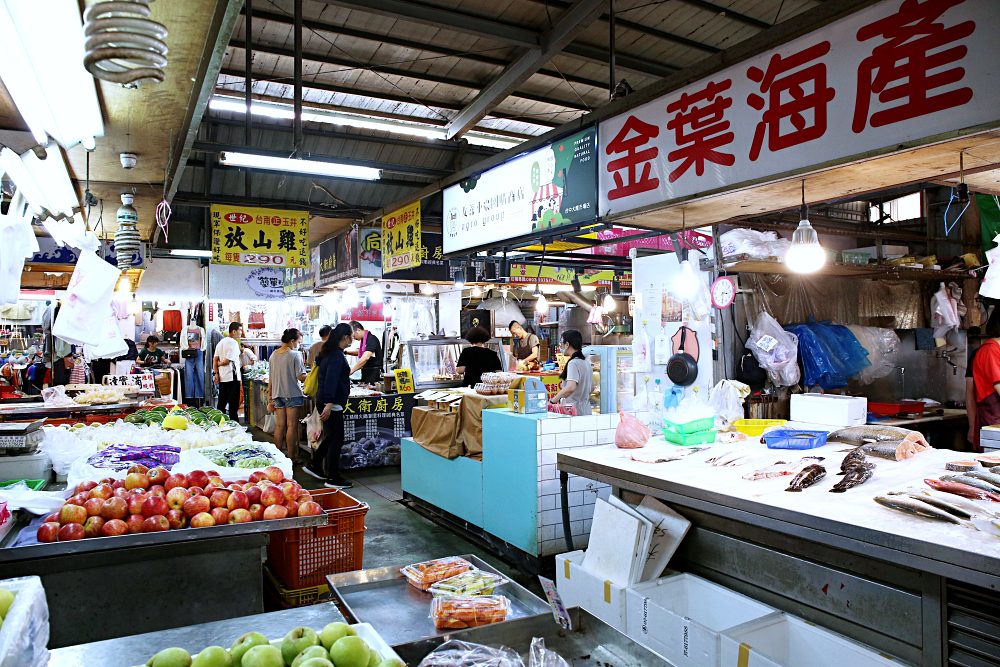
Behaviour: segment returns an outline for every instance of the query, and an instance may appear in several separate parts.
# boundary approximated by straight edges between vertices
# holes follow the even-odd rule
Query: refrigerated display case
[[[458,338],[441,338],[440,339],[412,340],[406,342],[406,352],[413,375],[415,389],[419,391],[425,389],[457,387],[461,385],[463,379],[456,372],[456,365],[462,350],[471,345],[466,340]],[[503,371],[508,371],[507,359],[498,340],[494,339],[487,342],[486,347],[497,353],[500,358]]]
[[[620,410],[632,411],[635,393],[635,377],[632,360],[632,349],[630,345],[590,345],[583,348],[582,353],[592,364],[595,374],[591,399],[592,406],[602,414],[612,414]]]

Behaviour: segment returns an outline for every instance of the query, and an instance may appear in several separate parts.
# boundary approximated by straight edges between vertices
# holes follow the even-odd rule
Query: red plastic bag
[[[618,448],[628,449],[641,448],[648,442],[652,434],[649,428],[635,417],[623,411],[619,411],[620,422],[616,430],[615,439],[615,443]]]

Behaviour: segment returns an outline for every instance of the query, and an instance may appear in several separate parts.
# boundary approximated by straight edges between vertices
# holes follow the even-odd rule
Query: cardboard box
[[[537,377],[524,378],[519,388],[513,384],[508,391],[508,407],[515,412],[525,414],[547,412],[548,394],[543,383]]]
[[[580,607],[621,632],[625,632],[626,624],[626,589],[610,582],[601,580],[580,567],[583,560],[584,550],[556,555],[556,575],[557,589],[565,607]]]
[[[690,574],[678,574],[636,585],[627,590],[626,619],[626,635],[678,667],[702,667],[719,665],[721,632],[759,618],[777,615],[773,608],[721,586]]]
[[[826,394],[807,393],[791,395],[790,414],[792,421],[842,427],[864,425],[867,420],[867,398],[859,397]]]

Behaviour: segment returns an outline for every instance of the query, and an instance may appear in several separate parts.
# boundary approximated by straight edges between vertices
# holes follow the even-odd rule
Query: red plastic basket
[[[310,491],[313,499],[323,507],[328,521],[327,525],[271,532],[268,547],[268,565],[281,584],[289,589],[298,589],[325,584],[327,574],[354,571],[362,568],[365,528],[364,519],[369,507],[366,503],[360,502],[340,489]]]

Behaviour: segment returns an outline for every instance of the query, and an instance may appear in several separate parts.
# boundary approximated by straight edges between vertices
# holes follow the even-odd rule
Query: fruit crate
[[[329,594],[330,589],[328,584],[323,584],[295,589],[285,588],[270,569],[265,566],[265,598],[269,598],[276,606],[285,609],[311,605],[320,602],[321,598]]]
[[[311,491],[313,499],[323,507],[328,520],[327,525],[271,532],[268,547],[268,563],[278,580],[289,589],[300,589],[325,583],[326,575],[357,570],[362,568],[365,526],[364,521],[369,506],[339,489]]]

